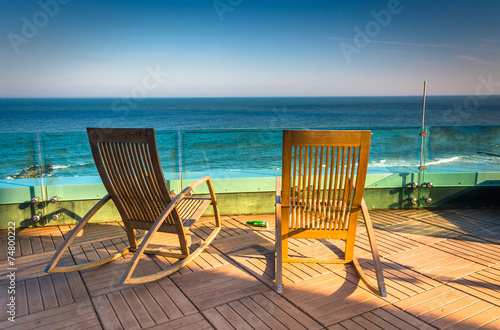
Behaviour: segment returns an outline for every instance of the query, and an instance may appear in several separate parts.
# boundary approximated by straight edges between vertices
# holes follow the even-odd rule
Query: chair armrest
[[[191,192],[195,188],[201,184],[207,181],[211,182],[210,178],[209,176],[205,176],[195,181],[185,188],[182,192],[175,196],[181,195],[183,193],[187,193]]]
[[[181,199],[182,199],[188,195],[190,193],[198,186],[206,181],[212,201],[212,203],[216,203],[216,198],[215,193],[212,182],[209,176],[206,176],[199,179],[192,183],[183,190],[172,199],[172,202],[176,201],[177,204]]]
[[[176,204],[194,190],[194,188],[205,182],[206,182],[210,195],[211,199],[211,203],[214,209],[214,214],[216,221],[216,226],[219,227],[221,226],[220,217],[217,201],[214,188],[211,180],[209,176],[206,176],[199,179],[192,183],[187,187],[172,200],[172,202],[176,201]]]

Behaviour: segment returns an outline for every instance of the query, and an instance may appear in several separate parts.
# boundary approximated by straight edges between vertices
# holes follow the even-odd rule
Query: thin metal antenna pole
[[[43,217],[46,218],[46,193],[46,188],[44,184],[44,163],[42,155],[42,148],[41,144],[40,133],[36,133],[36,144],[38,160],[41,191],[41,200],[43,207]]]
[[[424,81],[423,98],[423,102],[422,119],[422,132],[424,132],[425,126],[425,116],[426,98],[426,81]]]
[[[423,100],[422,118],[421,133],[420,132],[421,138],[421,144],[420,163],[418,179],[418,183],[420,191],[420,207],[422,207],[423,191],[423,187],[422,187],[424,176],[424,171],[428,169],[425,165],[425,138],[429,135],[426,131],[425,124],[425,118],[426,96],[426,81],[424,81]]]

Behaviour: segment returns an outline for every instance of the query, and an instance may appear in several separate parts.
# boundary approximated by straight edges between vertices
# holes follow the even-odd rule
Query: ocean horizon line
[[[311,99],[318,98],[316,99],[325,98],[384,98],[389,97],[394,98],[417,97],[422,97],[422,95],[353,95],[349,96],[171,96],[149,97],[139,98],[142,100],[167,99],[281,99],[306,98]],[[0,96],[0,100],[13,100],[32,99],[37,100],[52,99],[50,100],[59,99],[87,99],[91,100],[102,99],[120,99],[124,96],[107,96],[103,97],[97,96],[76,96],[36,97],[32,96],[20,97],[4,97]],[[427,94],[426,97],[462,97],[475,96],[474,94]],[[492,94],[488,95],[480,95],[488,98],[491,97],[500,97],[500,94]]]

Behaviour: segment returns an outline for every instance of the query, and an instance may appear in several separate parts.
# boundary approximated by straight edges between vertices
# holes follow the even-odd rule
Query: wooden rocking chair
[[[72,230],[58,249],[44,271],[51,273],[68,272],[91,268],[112,261],[129,252],[135,252],[120,282],[127,284],[142,283],[157,280],[178,270],[196,258],[213,240],[221,229],[221,224],[217,202],[211,180],[208,176],[197,180],[176,196],[171,196],[163,175],[158,155],[154,129],[115,129],[87,128],[92,153],[99,173],[108,194],[97,203]],[[65,267],[56,267],[63,253],[78,234],[97,211],[110,199],[114,202],[122,218],[127,234],[130,246],[124,250],[108,257],[93,262]],[[204,242],[190,254],[186,232],[196,222],[211,203],[215,217],[215,228]],[[163,255],[180,259],[167,268],[154,274],[140,277],[131,277],[143,253]],[[160,249],[148,250],[148,245],[157,231],[177,234],[180,244],[181,253],[168,253]],[[192,190],[204,182],[207,184],[211,198],[190,197]],[[140,243],[136,241],[134,229],[142,229],[148,231]]]
[[[384,278],[370,218],[363,197],[368,161],[371,135],[371,131],[293,131],[285,130],[283,134],[282,187],[278,176],[276,186],[276,292],[282,293],[282,262],[348,263],[352,262],[361,280],[375,293],[381,296],[386,297]],[[345,259],[331,259],[327,260],[306,258],[290,258],[288,252],[288,238],[337,239],[345,240]],[[377,281],[377,285],[373,284],[363,271],[354,254],[354,245],[359,212],[362,212],[371,247]]]

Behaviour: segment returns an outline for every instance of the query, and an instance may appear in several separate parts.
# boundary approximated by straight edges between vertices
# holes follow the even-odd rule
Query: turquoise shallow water
[[[165,172],[230,171],[241,170],[245,171],[278,170],[281,163],[281,132],[282,128],[323,129],[369,128],[373,131],[370,164],[371,168],[397,166],[417,167],[420,160],[420,127],[422,119],[422,97],[340,97],[336,98],[217,98],[132,100],[127,108],[120,99],[0,99],[0,151],[2,158],[0,165],[0,179],[11,177],[31,165],[38,164],[39,151],[45,165],[51,165],[51,176],[75,176],[96,175],[85,132],[85,127],[152,127],[156,129],[160,156]],[[466,96],[434,97],[427,98],[426,125],[430,125],[431,136],[426,146],[428,150],[426,161],[429,165],[456,168],[494,167],[499,165],[500,145],[500,96],[492,96],[471,107]]]

